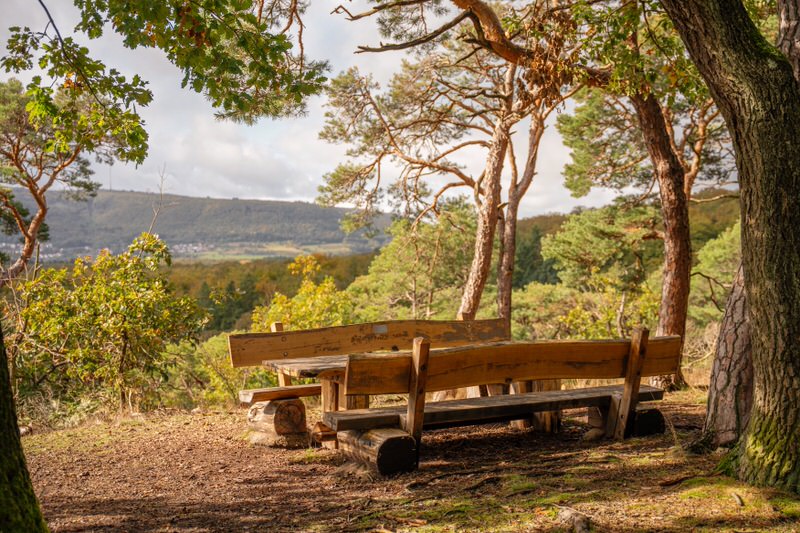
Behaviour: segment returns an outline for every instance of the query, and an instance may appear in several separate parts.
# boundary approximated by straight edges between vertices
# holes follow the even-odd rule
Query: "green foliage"
[[[288,30],[299,21],[302,5],[291,9],[237,0],[206,0],[188,3],[178,0],[129,2],[122,0],[74,0],[81,17],[75,29],[93,39],[100,37],[109,28],[120,35],[128,48],[158,48],[184,73],[182,85],[204,94],[224,117],[252,121],[261,116],[278,116],[302,111],[304,98],[321,90],[327,63],[307,60],[293,53],[293,40]],[[29,71],[35,63],[51,78],[79,93],[89,93],[99,107],[95,108],[96,117],[135,127],[121,129],[120,133],[128,134],[128,144],[144,149],[141,124],[134,107],[148,105],[152,95],[137,74],[129,81],[117,71],[90,57],[88,49],[77,44],[71,36],[64,37],[53,27],[54,34],[13,26],[7,47],[10,53],[1,60],[6,71]],[[36,115],[50,115],[51,91],[37,78],[28,88],[37,103]],[[139,150],[133,158],[141,159],[145,151]],[[97,123],[89,113],[90,122]]]
[[[230,364],[227,334],[218,334],[199,344],[185,341],[169,346],[165,351],[164,357],[169,362],[168,378],[157,391],[158,404],[183,408],[218,406],[232,407],[238,405],[238,391],[244,389],[276,385],[274,373],[258,368],[235,368]]]
[[[710,240],[715,238],[739,220],[740,206],[737,195],[728,190],[713,188],[709,188],[693,196],[702,203],[691,202],[689,206],[689,215],[691,222],[691,235],[692,249],[698,251]],[[707,201],[719,197],[719,199],[712,201]]]
[[[644,284],[631,294],[621,292],[611,284],[600,285],[596,283],[592,290],[579,290],[562,283],[556,284],[531,283],[523,289],[514,292],[512,315],[512,334],[515,339],[553,339],[582,338],[597,339],[629,336],[632,328],[641,325],[652,326],[657,321],[659,297]]]
[[[658,213],[653,206],[626,207],[622,205],[611,206],[574,213],[567,218],[556,233],[549,234],[542,239],[541,250],[542,257],[553,262],[561,282],[552,284],[532,283],[514,293],[512,316],[512,332],[516,338],[603,338],[628,336],[633,326],[654,324],[657,316],[659,298],[644,281],[658,259],[658,232],[654,229],[661,222]]]
[[[697,254],[697,263],[694,269],[690,297],[689,317],[699,326],[704,327],[711,322],[721,320],[726,300],[741,259],[741,230],[740,223],[738,222],[722,233],[716,238],[708,241]]]
[[[517,247],[515,253],[515,269],[513,275],[513,288],[520,289],[533,282],[552,284],[559,282],[554,259],[545,259],[542,255],[542,239],[545,235],[543,229],[535,224],[522,228],[518,227],[517,236]]]
[[[577,2],[572,9],[581,36],[580,62],[603,71],[601,83],[591,83],[576,95],[577,105],[573,112],[558,116],[558,128],[566,144],[572,151],[572,161],[564,168],[565,184],[576,197],[585,196],[594,186],[621,190],[635,186],[644,195],[652,194],[655,172],[640,129],[635,102],[651,95],[660,103],[677,154],[685,169],[689,192],[730,180],[735,171],[727,129],[702,79],[687,53],[680,38],[657,1],[648,0],[620,5],[604,2]]]
[[[621,292],[609,283],[604,286],[598,286],[594,291],[582,293],[576,306],[558,320],[566,337],[596,339],[622,337],[629,337],[633,328],[639,326],[654,328],[657,322],[660,295],[652,291],[645,284],[632,293]]]
[[[632,104],[614,94],[597,90],[585,89],[576,96],[577,105],[572,113],[559,115],[557,127],[565,143],[571,150],[571,160],[564,168],[565,185],[575,197],[586,196],[593,187],[612,188],[621,191],[632,186],[646,193],[652,189],[654,170],[638,124],[636,112]],[[698,161],[698,171],[692,186],[700,190],[722,182],[730,181],[735,172],[734,161],[728,148],[729,140],[726,126],[706,95],[701,101],[694,101],[679,93],[669,93],[665,98],[670,102],[664,114],[671,126],[678,154],[689,169],[694,161]]]
[[[534,282],[519,290],[515,290],[512,299],[512,335],[514,339],[523,340],[563,338],[563,327],[559,320],[577,306],[579,291],[563,284],[546,284]]]
[[[258,306],[253,310],[252,321],[252,330],[256,332],[263,331],[270,331],[270,327],[273,322],[281,322],[287,330],[312,328],[342,325],[351,323],[354,311],[352,302],[347,292],[338,290],[332,277],[326,276],[320,282],[315,281],[321,267],[314,256],[299,256],[287,267],[291,274],[302,279],[297,293],[291,298],[277,291],[268,306]]]
[[[658,249],[656,228],[660,223],[660,217],[655,208],[648,206],[628,208],[617,206],[608,206],[603,208],[589,210],[569,216],[558,233],[544,237],[542,244],[542,257],[554,260],[560,280],[569,286],[584,289],[597,284],[597,279],[602,279],[602,285],[613,285],[625,292],[639,286],[646,279],[648,259],[656,255]]]
[[[82,389],[111,391],[131,407],[134,394],[140,399],[148,387],[154,386],[153,379],[165,375],[166,362],[162,354],[168,343],[193,338],[204,325],[206,315],[191,298],[174,296],[172,288],[158,271],[161,265],[170,263],[170,255],[166,245],[152,234],[142,234],[123,254],[113,255],[104,250],[95,258],[77,259],[71,269],[44,269],[36,278],[21,284],[17,290],[23,305],[19,311],[18,323],[25,325],[17,333],[17,363],[22,381],[20,389],[23,393],[35,393],[37,387],[46,384],[66,389],[72,394]]]
[[[18,73],[32,69],[34,61],[50,81],[45,80],[39,75],[35,75],[26,87],[24,111],[34,131],[42,133],[42,148],[47,152],[57,154],[71,153],[77,145],[87,152],[98,152],[106,148],[109,154],[126,161],[142,162],[146,156],[148,137],[135,107],[149,105],[153,95],[146,87],[146,83],[136,75],[129,81],[114,69],[107,69],[103,63],[90,57],[88,49],[79,45],[70,37],[63,40],[48,39],[46,34],[26,28],[12,27],[7,47],[9,53],[0,59],[0,64],[6,71]]]
[[[434,221],[421,221],[415,225],[406,219],[397,219],[387,231],[393,239],[380,252],[370,264],[368,273],[357,278],[347,290],[355,304],[355,316],[360,321],[419,318],[424,319],[440,318],[452,319],[469,271],[474,243],[476,220],[474,210],[461,201],[456,201],[447,204]]]

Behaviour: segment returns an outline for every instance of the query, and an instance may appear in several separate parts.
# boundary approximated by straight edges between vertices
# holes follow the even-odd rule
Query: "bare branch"
[[[378,47],[358,46],[358,50],[354,53],[377,52],[382,52],[396,50],[401,50],[414,47],[423,44],[427,43],[442,35],[442,34],[456,26],[468,17],[468,13],[461,13],[457,17],[433,31],[416,39],[402,43],[386,44],[382,44]]]

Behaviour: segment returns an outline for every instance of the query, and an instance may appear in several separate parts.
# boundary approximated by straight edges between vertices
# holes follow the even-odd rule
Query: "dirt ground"
[[[251,446],[245,438],[245,410],[230,413],[160,414],[31,435],[23,439],[33,479],[48,522],[54,532],[101,531],[129,532],[306,531],[568,531],[558,517],[571,509],[588,516],[594,531],[800,531],[800,498],[773,491],[749,487],[713,472],[722,455],[691,456],[678,445],[689,441],[702,424],[703,398],[699,393],[681,392],[659,403],[675,430],[664,435],[617,442],[584,442],[579,438],[587,429],[576,419],[567,419],[559,435],[544,435],[497,425],[426,432],[419,471],[390,479],[371,479],[363,470],[351,467],[336,450],[285,450]]]

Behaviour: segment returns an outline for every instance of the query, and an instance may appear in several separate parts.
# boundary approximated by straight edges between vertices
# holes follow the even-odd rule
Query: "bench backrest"
[[[427,377],[426,390],[430,392],[493,383],[508,383],[530,379],[609,379],[626,377],[627,363],[633,341],[627,339],[614,340],[543,341],[527,342],[502,342],[437,350],[437,344],[431,340],[431,349],[427,364]],[[409,392],[413,356],[408,352],[387,355],[357,354],[349,356],[343,389],[345,394],[388,394]],[[681,338],[677,336],[649,338],[640,376],[650,376],[676,373],[681,351]]]
[[[296,331],[279,331],[271,333],[239,334],[229,336],[229,345],[231,360],[234,367],[258,366],[263,361],[349,354],[359,352],[410,350],[414,337],[425,337],[436,347],[448,347],[505,340],[509,338],[505,320],[500,319],[439,321],[414,320],[388,321]]]

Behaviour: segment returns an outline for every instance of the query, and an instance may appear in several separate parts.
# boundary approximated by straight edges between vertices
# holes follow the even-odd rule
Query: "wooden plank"
[[[263,361],[347,354],[354,352],[363,352],[409,350],[415,337],[427,337],[435,346],[448,347],[474,343],[498,341],[507,339],[504,321],[499,319],[468,321],[428,321],[422,320],[388,321],[299,331],[229,335],[229,348],[233,367],[255,366],[261,365]]]
[[[427,387],[428,392],[492,383],[507,383],[529,379],[611,379],[625,377],[625,362],[630,349],[630,340],[503,342],[430,351]],[[344,380],[347,394],[387,394],[408,392],[411,362],[411,353],[403,352],[383,355],[355,354],[349,357]],[[680,336],[654,338],[649,344],[648,353],[641,376],[649,376],[673,373],[677,369],[681,347]]]
[[[369,407],[369,395],[352,395],[348,396],[344,394],[344,388],[337,383],[338,395],[339,395],[338,402],[339,409],[365,409]]]
[[[265,361],[264,366],[277,372],[283,372],[292,377],[305,379],[321,377],[323,374],[327,374],[338,371],[344,373],[347,362],[347,356],[324,356],[312,358],[306,358],[283,360]]]
[[[250,405],[257,402],[294,398],[313,396],[320,396],[322,387],[318,384],[309,384],[307,385],[293,385],[285,387],[279,387],[243,390],[239,391],[239,399],[242,404]]]
[[[280,371],[277,372],[278,382],[279,386],[288,386],[292,384],[292,379],[290,375]],[[283,324],[280,322],[275,322],[270,325],[271,332],[276,333],[283,331]]]
[[[412,436],[416,444],[416,453],[417,465],[419,460],[419,453],[423,427],[424,417],[426,385],[430,346],[430,342],[421,337],[414,338],[412,357],[410,388],[404,429]]]
[[[426,403],[423,427],[427,429],[465,425],[497,421],[530,418],[532,413],[561,409],[596,406],[607,406],[613,393],[621,394],[623,389],[621,385],[607,386],[568,390],[541,392],[502,396],[495,396]],[[407,416],[407,407],[400,407],[344,411],[324,413],[323,418],[325,424],[338,431],[354,429],[367,429],[379,427],[397,427],[402,425]],[[663,399],[663,390],[648,386],[641,386],[638,397],[639,401],[650,401]]]
[[[613,435],[615,439],[620,440],[624,438],[628,424],[636,407],[644,363],[646,359],[649,332],[648,328],[637,328],[634,332],[632,337],[629,355],[626,364],[626,370],[624,387],[620,403],[617,407],[616,425]]]

